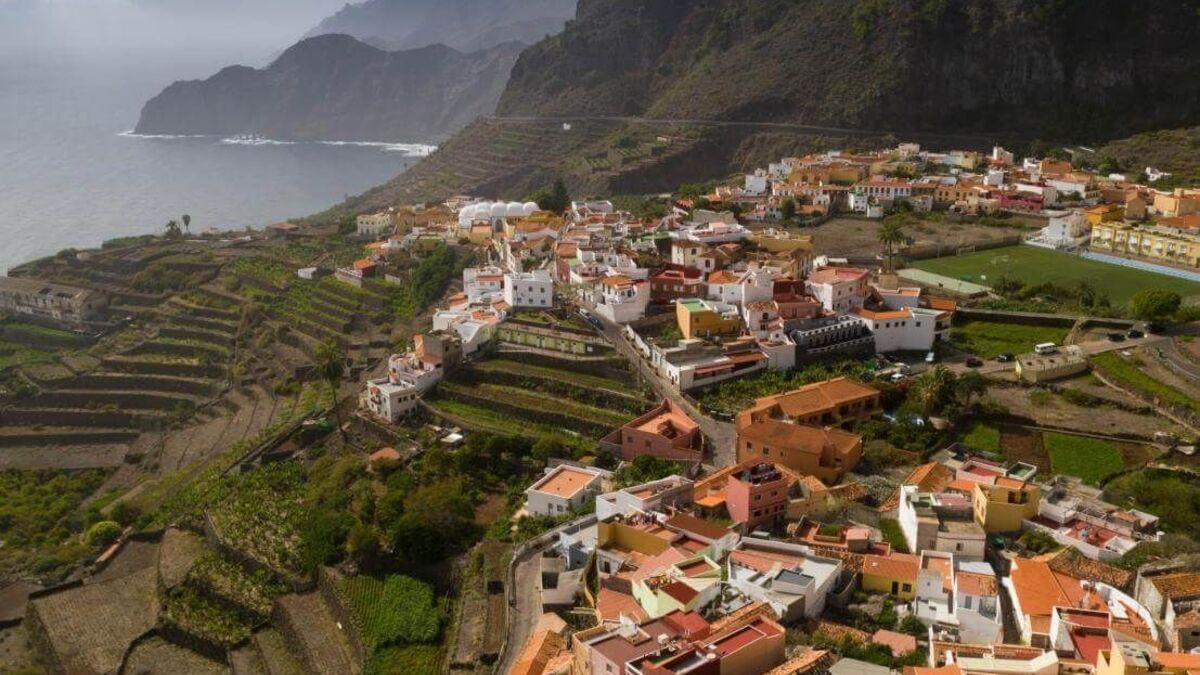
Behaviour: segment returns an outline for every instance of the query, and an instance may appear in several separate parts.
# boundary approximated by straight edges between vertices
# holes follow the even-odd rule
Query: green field
[[[1102,478],[1122,470],[1124,466],[1122,455],[1118,448],[1102,440],[1086,437],[1047,432],[1043,436],[1044,444],[1049,455],[1054,472],[1077,477],[1092,485],[1097,485]]]
[[[1086,259],[1072,255],[1026,245],[1018,245],[957,256],[951,256],[914,262],[912,266],[925,271],[989,286],[1003,276],[1029,283],[1052,282],[1069,286],[1083,280],[1107,295],[1115,306],[1123,305],[1138,291],[1151,288],[1175,291],[1186,299],[1190,296],[1200,297],[1200,284],[1169,276]]]
[[[953,327],[950,334],[950,342],[957,349],[989,360],[1001,353],[1021,354],[1031,352],[1036,344],[1050,342],[1061,345],[1068,333],[1067,328],[971,320],[967,320]]]
[[[963,443],[975,450],[998,454],[1001,452],[1000,431],[995,427],[979,422],[975,422],[960,439]]]

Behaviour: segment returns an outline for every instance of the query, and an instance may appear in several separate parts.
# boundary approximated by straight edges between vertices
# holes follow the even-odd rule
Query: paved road
[[[736,432],[733,424],[713,419],[699,410],[669,383],[662,378],[642,357],[635,347],[625,338],[622,326],[608,321],[594,312],[590,312],[602,325],[602,335],[628,360],[635,364],[641,374],[642,380],[649,383],[659,397],[668,399],[683,408],[699,425],[703,433],[710,441],[713,451],[711,463],[719,468],[734,464],[736,460]]]
[[[1171,340],[1159,335],[1147,335],[1146,337],[1135,339],[1130,339],[1120,342],[1114,342],[1107,340],[1095,340],[1076,344],[1082,349],[1084,354],[1088,356],[1125,349],[1131,349],[1143,346],[1156,346],[1169,345],[1173,348]],[[957,373],[973,370],[982,374],[988,374],[1009,371],[1015,369],[1015,363],[1003,363],[992,360],[985,361],[983,366],[972,368],[967,367],[965,363],[966,355],[957,355],[943,362],[949,369]]]
[[[509,606],[508,621],[506,628],[507,640],[503,656],[496,671],[502,675],[507,674],[516,663],[540,616],[540,599],[537,586],[537,580],[540,573],[540,558],[544,548],[538,548],[529,551],[517,562],[514,577],[514,587],[512,591],[515,604]]]
[[[487,120],[503,123],[557,123],[612,122],[658,126],[689,125],[735,128],[745,128],[806,133],[863,136],[893,135],[903,137],[919,137],[927,139],[942,139],[990,144],[998,137],[1012,138],[1012,132],[946,134],[933,132],[886,130],[838,127],[785,122],[755,122],[701,119],[668,119],[631,116],[489,116]]]

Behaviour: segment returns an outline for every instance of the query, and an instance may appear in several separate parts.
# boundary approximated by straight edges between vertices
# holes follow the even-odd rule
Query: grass
[[[960,441],[973,449],[997,454],[1001,453],[1000,431],[995,427],[980,422],[976,422],[961,436]]]
[[[1125,305],[1133,295],[1144,289],[1160,289],[1178,292],[1182,297],[1200,296],[1200,284],[1169,276],[1086,259],[1072,255],[1031,246],[1019,245],[994,249],[958,256],[950,256],[914,262],[913,266],[926,271],[987,286],[1004,276],[1028,283],[1051,282],[1068,286],[1086,280],[1098,291],[1107,295],[1115,306]]]
[[[1116,381],[1117,384],[1150,394],[1166,404],[1200,412],[1200,402],[1186,393],[1154,378],[1142,371],[1132,362],[1112,352],[1092,356],[1092,361],[1105,375]]]
[[[1047,431],[1043,436],[1044,443],[1051,460],[1051,464],[1055,473],[1064,474],[1077,477],[1092,485],[1097,485],[1104,478],[1125,468],[1124,462],[1120,450],[1111,444],[1102,440]]]
[[[1067,328],[1038,326],[975,320],[967,320],[951,329],[950,341],[955,348],[985,359],[991,359],[1002,353],[1018,354],[1031,352],[1036,344],[1050,342],[1061,344],[1069,332]]]
[[[908,545],[897,519],[891,518],[881,518],[879,522],[879,526],[884,539],[890,544],[895,552],[904,553],[909,553]]]
[[[440,649],[438,645],[405,645],[407,646],[387,648],[378,652],[368,660],[363,675],[381,675],[399,673],[404,673],[408,675],[436,675],[439,671],[439,663]]]

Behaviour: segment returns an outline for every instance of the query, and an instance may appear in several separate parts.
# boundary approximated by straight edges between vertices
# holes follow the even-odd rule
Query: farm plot
[[[390,646],[420,643],[433,643],[440,634],[441,616],[433,591],[428,585],[413,578],[400,575],[383,577],[357,576],[344,579],[341,588],[360,623],[364,645],[373,651]]]
[[[1043,435],[1045,446],[1050,457],[1052,469],[1055,473],[1078,477],[1092,485],[1096,485],[1104,478],[1125,468],[1124,459],[1119,448],[1105,441],[1087,437],[1048,432]]]
[[[222,481],[223,495],[209,512],[214,527],[225,543],[275,571],[285,575],[297,573],[302,567],[299,551],[301,524],[305,514],[303,497],[304,475],[300,465],[292,461],[262,467],[249,473]]]

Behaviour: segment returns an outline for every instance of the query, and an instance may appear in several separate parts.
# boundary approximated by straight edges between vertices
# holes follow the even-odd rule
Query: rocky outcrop
[[[1200,120],[1200,52],[1194,41],[1200,30],[1200,15],[1195,0],[1163,0],[1151,8],[1119,0],[718,0],[581,0],[577,19],[562,33],[523,52],[498,109],[506,115],[639,115],[656,118],[779,121],[893,131],[1018,132],[1026,136],[1060,140],[1107,139],[1146,129],[1179,126]]]
[[[326,35],[305,40],[290,48],[264,70],[232,65],[206,80],[176,82],[145,104],[135,132],[151,134],[253,135],[280,140],[371,141],[423,141],[445,137],[480,115],[492,112],[522,45],[512,42],[469,54],[441,45],[396,52],[383,51],[345,35]]]
[[[368,0],[357,4],[348,4],[309,32],[309,37],[325,34],[348,34],[365,42],[387,49],[411,49],[439,43],[464,51],[487,49],[506,42],[518,41],[530,44],[561,31],[565,23],[574,16],[576,0]]]

